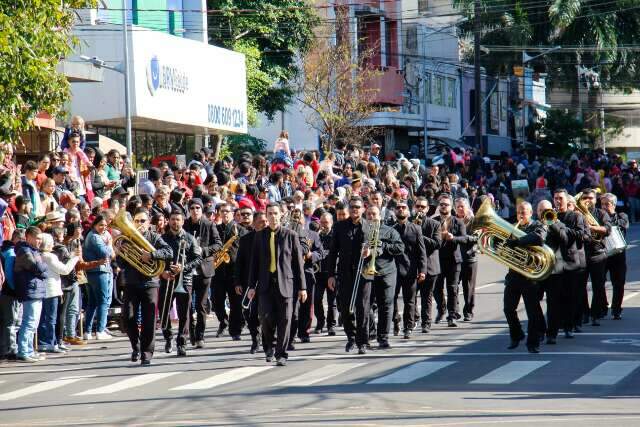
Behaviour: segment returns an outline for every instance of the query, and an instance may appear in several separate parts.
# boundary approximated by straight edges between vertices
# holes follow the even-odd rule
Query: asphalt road
[[[557,346],[543,345],[539,355],[528,354],[524,345],[512,351],[506,349],[509,339],[502,311],[503,268],[483,256],[480,262],[475,320],[453,330],[440,323],[428,334],[416,333],[409,341],[393,338],[391,351],[371,351],[365,356],[344,353],[345,339],[340,330],[337,337],[313,336],[311,344],[298,344],[286,368],[265,363],[263,355],[249,355],[249,335],[243,335],[243,341],[235,342],[228,337],[214,339],[216,321],[209,321],[207,349],[189,351],[186,358],[163,354],[160,334],[153,366],[146,368],[129,362],[130,348],[125,337],[74,348],[68,355],[48,357],[46,361],[27,366],[15,363],[0,363],[0,426],[117,425],[163,426],[184,425],[239,426],[276,425],[280,426],[315,425],[332,426],[523,425],[640,426],[640,328],[640,249],[640,227],[634,227],[629,235],[628,274],[622,321],[605,320],[600,327],[587,327],[571,341],[560,336]],[[521,319],[527,319],[521,303]]]

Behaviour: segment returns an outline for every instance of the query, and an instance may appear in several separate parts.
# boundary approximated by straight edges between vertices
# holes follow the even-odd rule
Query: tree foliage
[[[306,122],[320,133],[324,152],[330,151],[340,139],[359,145],[363,145],[379,132],[378,128],[364,125],[365,120],[379,109],[374,102],[379,89],[373,83],[383,73],[370,64],[375,52],[374,48],[362,50],[354,59],[352,54],[353,50],[347,38],[338,37],[338,41],[334,44],[330,38],[321,35],[316,41],[304,64],[304,72],[300,77],[298,85],[298,100],[307,108]],[[341,17],[339,9],[336,21],[341,22]]]
[[[277,111],[284,110],[294,95],[293,81],[299,72],[298,60],[308,52],[314,38],[313,30],[318,21],[314,8],[305,0],[208,0],[208,27],[209,43],[243,53],[246,57],[249,123],[255,125],[258,112],[264,112],[270,120]]]
[[[17,142],[20,133],[31,128],[37,112],[46,112],[54,116],[60,112],[69,95],[69,85],[63,74],[56,72],[56,67],[61,60],[72,51],[75,39],[70,35],[75,15],[72,9],[94,6],[96,0],[0,0],[0,143]]]
[[[541,146],[543,151],[548,155],[559,156],[577,151],[580,147],[580,141],[586,137],[586,133],[582,121],[576,118],[576,112],[571,110],[551,109],[548,113],[547,118],[543,120],[541,124],[537,125],[537,130],[538,136],[537,141]]]
[[[522,51],[511,47],[542,47],[561,46],[567,49],[542,57],[531,65],[545,64],[544,70],[551,75],[550,83],[571,88],[575,87],[577,75],[575,65],[579,64],[589,67],[597,67],[605,87],[628,90],[639,87],[640,75],[640,52],[624,46],[637,46],[640,42],[640,11],[637,0],[615,0],[605,1],[583,0],[543,0],[539,1],[519,0],[481,0],[482,44],[490,47],[490,54],[482,63],[492,73],[510,73],[513,65],[522,65]],[[453,0],[469,20],[460,25],[467,37],[473,36],[474,19],[473,6],[474,0]]]

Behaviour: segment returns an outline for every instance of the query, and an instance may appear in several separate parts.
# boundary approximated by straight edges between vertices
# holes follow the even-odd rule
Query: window
[[[508,106],[507,105],[507,94],[501,91],[500,96],[500,120],[502,121],[506,121],[507,119]]]
[[[444,77],[440,76],[435,76],[435,85],[434,104],[443,106],[445,99],[445,81]]]
[[[424,82],[425,88],[425,94],[426,102],[429,104],[433,103],[432,102],[432,85],[431,87],[432,81],[431,75],[430,73],[426,73]]]
[[[411,25],[407,26],[405,36],[405,48],[406,52],[412,54],[416,54],[418,46],[417,29],[417,25]]]
[[[456,79],[452,78],[448,78],[447,81],[447,106],[451,108],[456,108],[457,88],[456,83]]]
[[[421,14],[427,13],[429,10],[429,0],[418,0],[418,12]]]

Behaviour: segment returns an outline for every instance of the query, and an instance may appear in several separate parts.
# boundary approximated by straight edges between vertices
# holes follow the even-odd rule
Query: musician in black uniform
[[[159,312],[165,315],[167,319],[165,325],[161,325],[165,342],[165,353],[171,353],[173,333],[169,314],[174,299],[176,300],[179,325],[176,339],[178,356],[186,356],[186,343],[189,336],[189,319],[190,315],[192,279],[194,271],[202,263],[202,252],[195,238],[183,230],[184,220],[184,213],[180,210],[175,210],[170,214],[168,231],[161,237],[171,247],[174,257],[172,263],[165,263],[165,270],[161,275],[160,304]],[[170,282],[172,282],[173,290],[173,297],[169,300],[171,293]],[[183,248],[180,248],[182,242]],[[180,292],[182,290],[187,292]]]
[[[592,326],[600,326],[599,319],[606,316],[608,309],[606,299],[605,283],[606,279],[606,266],[607,256],[603,241],[605,236],[608,236],[610,232],[610,219],[608,214],[601,209],[596,208],[596,191],[592,189],[584,189],[580,200],[577,200],[578,203],[584,203],[593,217],[597,220],[598,225],[592,224],[588,225],[590,232],[585,247],[587,266],[587,272],[591,279],[592,287],[592,299],[590,313]]]
[[[319,226],[315,221],[308,224],[309,229],[303,231],[306,246],[304,256],[304,268],[307,291],[310,296],[314,294],[316,286],[316,275],[314,270],[327,255],[323,246],[318,232]],[[306,343],[310,342],[310,337],[309,333],[312,324],[314,307],[313,302],[313,298],[309,298],[304,302],[300,303],[298,312],[297,335],[302,343]]]
[[[575,272],[574,311],[574,332],[578,333],[582,331],[582,325],[590,322],[590,310],[588,297],[587,282],[588,275],[586,261],[586,251],[585,246],[590,233],[589,228],[584,217],[581,212],[577,210],[574,196],[568,195],[567,202],[567,210],[574,213],[577,219],[577,223],[584,231],[584,236],[581,242],[576,242],[578,249],[577,255],[578,257],[578,267]]]
[[[421,221],[422,235],[425,245],[427,260],[427,264],[426,277],[424,281],[418,284],[421,298],[421,324],[423,333],[429,333],[432,323],[432,309],[434,285],[438,276],[441,272],[440,268],[439,251],[442,241],[442,235],[439,222],[433,219],[428,217],[429,203],[425,197],[418,197],[414,205],[415,211],[415,216],[421,216]]]
[[[434,292],[438,312],[435,323],[439,323],[445,310],[447,311],[448,327],[456,327],[458,300],[458,285],[462,259],[460,244],[466,242],[466,229],[464,223],[459,219],[452,215],[453,200],[450,194],[444,193],[438,197],[438,209],[439,215],[433,218],[441,224],[442,243],[439,252],[439,257],[441,272],[436,281]],[[447,294],[445,305],[444,291],[445,282]]]
[[[507,349],[515,349],[524,338],[524,334],[517,313],[520,297],[524,300],[525,307],[528,319],[527,348],[530,353],[539,353],[540,333],[544,328],[544,320],[539,300],[539,283],[529,279],[515,271],[510,269],[505,278],[504,301],[504,311],[509,327],[511,342]],[[545,240],[547,232],[542,224],[532,219],[532,206],[527,202],[521,202],[517,207],[518,228],[526,233],[524,237],[508,239],[504,244],[510,248],[525,248],[529,246],[542,246]]]
[[[403,311],[403,331],[405,339],[409,339],[415,325],[417,283],[425,280],[427,265],[426,251],[420,226],[408,221],[410,212],[407,202],[402,200],[397,203],[395,210],[395,215],[397,222],[393,227],[399,234],[404,245],[404,252],[396,258],[397,274],[397,280],[394,299],[394,332],[399,329],[400,317],[397,301],[401,290],[404,304]]]
[[[228,325],[230,335],[234,341],[240,340],[243,325],[242,310],[242,296],[236,295],[233,276],[239,242],[239,238],[246,234],[246,230],[234,221],[234,211],[231,205],[224,203],[217,206],[221,218],[221,222],[217,227],[220,236],[224,246],[233,241],[227,252],[230,259],[229,263],[222,262],[216,270],[215,283],[213,287],[213,304],[216,315],[219,321],[219,325],[216,337],[221,337]],[[227,318],[225,307],[225,301],[228,296],[230,310]]]
[[[547,314],[547,320],[546,325],[542,325],[540,332],[546,331],[547,340],[547,344],[556,344],[557,335],[560,328],[571,329],[564,323],[567,318],[562,312],[568,310],[564,304],[568,303],[562,295],[566,293],[565,289],[570,287],[570,283],[564,283],[564,260],[562,254],[562,248],[566,248],[569,243],[569,238],[567,234],[567,229],[563,223],[557,220],[552,223],[545,223],[542,216],[552,208],[551,202],[547,200],[543,200],[538,203],[537,210],[537,215],[538,219],[546,228],[547,232],[545,244],[554,251],[556,259],[552,273],[545,279],[540,282],[540,286],[539,301],[543,299],[544,294],[546,294]]]
[[[621,252],[610,256],[606,260],[606,270],[610,275],[613,290],[612,297],[611,312],[614,320],[621,320],[622,306],[627,267],[626,262],[626,249]],[[617,198],[613,193],[606,193],[600,197],[602,209],[610,216],[611,226],[617,226],[625,239],[629,224],[629,220],[627,215],[623,212],[616,212]]]
[[[288,358],[287,347],[290,340],[291,318],[294,297],[304,302],[307,298],[306,286],[303,263],[303,254],[300,244],[299,236],[296,232],[280,226],[281,208],[276,204],[269,204],[267,208],[267,216],[269,227],[256,233],[252,252],[253,261],[250,267],[248,299],[253,299],[258,287],[259,301],[259,313],[263,337],[263,346],[267,362],[271,362],[275,354],[278,366],[285,366]],[[273,345],[276,338],[275,352]]]
[[[462,286],[464,301],[463,311],[464,321],[471,321],[473,318],[473,310],[475,306],[475,293],[477,274],[477,236],[471,234],[467,234],[464,241],[461,243],[460,247],[462,258],[460,277],[460,282]],[[457,198],[455,201],[456,215],[464,224],[466,229],[469,230],[474,216],[467,198]]]
[[[555,189],[553,197],[558,219],[565,227],[565,232],[567,236],[567,245],[561,245],[561,252],[563,265],[562,282],[559,305],[561,309],[562,318],[561,322],[566,338],[573,338],[573,331],[580,331],[578,322],[580,322],[582,317],[580,290],[582,283],[582,277],[585,267],[584,242],[588,237],[588,231],[583,216],[570,209],[569,204],[570,196],[565,189]]]
[[[327,326],[327,332],[329,336],[335,336],[335,328],[337,324],[338,313],[336,301],[336,292],[327,288],[327,281],[329,276],[328,265],[328,254],[333,234],[332,228],[333,226],[333,216],[328,212],[324,212],[320,218],[320,228],[319,235],[325,256],[319,263],[320,268],[316,275],[316,285],[314,293],[314,311],[317,321],[315,331],[317,333],[322,333],[324,327]],[[327,312],[325,317],[323,301],[326,289],[327,299]]]
[[[146,366],[151,364],[154,351],[155,343],[156,309],[157,311],[159,281],[157,276],[149,277],[142,273],[123,258],[119,256],[117,261],[124,274],[125,281],[124,304],[123,316],[126,320],[126,327],[132,349],[131,361],[135,362],[141,357],[141,364]],[[141,250],[140,260],[145,263],[149,263],[154,260],[170,262],[173,256],[171,248],[162,238],[159,234],[149,231],[149,215],[147,209],[140,208],[135,211],[133,218],[133,224],[146,240],[156,249],[152,252]],[[140,310],[142,316],[141,327],[139,331],[137,317]]]
[[[350,352],[358,340],[358,345],[365,345],[368,340],[368,329],[361,330],[364,326],[364,316],[368,318],[369,292],[365,296],[361,290],[356,294],[358,299],[355,312],[350,314],[349,307],[355,281],[360,279],[355,277],[357,267],[362,253],[364,253],[363,247],[366,237],[363,232],[362,217],[364,210],[364,201],[358,196],[353,196],[349,202],[349,219],[337,221],[333,228],[333,235],[328,256],[328,270],[327,289],[338,293],[338,303],[344,329],[347,339],[345,351]],[[357,336],[356,323],[356,318],[359,326]],[[339,289],[335,286],[338,282]],[[362,301],[366,297],[367,302]],[[364,311],[365,305],[368,309]],[[336,275],[339,279],[337,283]]]
[[[194,198],[189,201],[189,218],[185,220],[184,229],[185,231],[195,237],[199,244],[202,254],[202,260],[193,275],[192,284],[193,299],[195,300],[196,322],[192,321],[194,317],[190,316],[190,332],[192,335],[192,343],[198,348],[204,348],[204,334],[206,327],[207,310],[210,302],[209,295],[212,279],[215,274],[213,257],[216,252],[221,249],[222,243],[215,224],[203,216],[203,203],[201,199]]]
[[[236,265],[243,268],[238,268],[234,269],[234,279],[236,290],[236,294],[242,297],[249,287],[249,270],[252,260],[252,251],[254,239],[257,232],[262,230],[267,226],[266,215],[262,212],[256,212],[253,216],[253,224],[249,227],[245,227],[248,232],[240,238],[236,261]],[[252,340],[252,344],[250,350],[250,354],[255,354],[259,347],[261,342],[260,324],[258,314],[258,299],[257,295],[248,304],[246,310],[243,306],[243,314],[247,324]],[[241,218],[245,221],[245,215]],[[247,300],[243,302],[247,305]]]

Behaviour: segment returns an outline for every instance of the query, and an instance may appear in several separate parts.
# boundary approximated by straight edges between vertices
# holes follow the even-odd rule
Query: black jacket
[[[604,240],[602,235],[598,238],[593,238],[596,236],[589,233],[589,237],[586,241],[585,247],[585,251],[587,262],[599,262],[606,259],[606,250],[604,244]],[[603,209],[593,209],[591,212],[598,222],[599,226],[604,226],[606,230],[605,236],[609,235],[611,225],[609,216]]]
[[[186,218],[183,228],[185,231],[195,237],[198,242],[202,252],[202,261],[200,266],[198,267],[197,272],[205,277],[212,277],[215,273],[213,267],[213,255],[222,248],[222,242],[216,226],[207,219],[203,217],[196,223],[192,222],[191,218]],[[203,271],[202,265],[207,263],[209,268],[205,268]]]
[[[362,227],[362,221],[356,224],[350,219],[336,222],[333,227],[332,236],[328,258],[328,270],[330,277],[336,275],[340,278],[340,281],[353,282],[353,277],[356,271],[365,238]]]
[[[567,270],[562,253],[562,249],[567,247],[569,243],[568,229],[561,221],[557,221],[546,228],[547,232],[545,243],[548,246],[553,250],[556,256],[556,262],[552,275],[561,274]]]
[[[301,290],[306,290],[306,283],[303,265],[302,250],[300,244],[300,235],[292,230],[280,227],[275,233],[276,251],[276,271],[279,290],[282,297],[291,298]],[[268,294],[270,290],[270,275],[269,268],[271,259],[269,246],[272,231],[269,227],[256,233],[253,244],[252,257],[249,279],[249,287],[258,286],[258,294]]]
[[[377,276],[384,276],[393,273],[397,271],[396,264],[396,257],[404,253],[405,247],[400,236],[397,231],[387,225],[381,224],[379,234],[380,246],[378,250],[375,262],[375,268],[377,272]]]
[[[460,247],[462,258],[462,262],[465,264],[471,264],[477,262],[477,255],[478,251],[476,243],[478,239],[476,235],[472,234],[466,234],[464,240],[460,243]],[[466,232],[469,232],[468,228]]]
[[[433,276],[437,275],[441,273],[439,257],[439,251],[442,242],[441,235],[440,223],[430,218],[424,218],[422,225],[422,233],[426,251],[427,261],[427,274]]]
[[[133,287],[142,288],[159,287],[159,280],[158,276],[150,277],[141,273],[118,255],[117,261],[119,266],[123,269],[126,286]],[[171,261],[173,257],[173,252],[171,248],[158,233],[152,231],[143,232],[143,237],[156,249],[150,254],[154,260],[162,260],[166,263]]]
[[[186,287],[192,285],[193,275],[196,269],[202,263],[202,251],[196,240],[191,234],[187,233],[183,230],[179,230],[181,231],[176,235],[169,231],[162,235],[163,240],[170,246],[173,252],[173,260],[169,262],[165,263],[165,271],[170,271],[170,264],[181,262],[177,259],[183,255],[178,253],[179,246],[181,241],[185,241],[186,242],[184,262],[182,276],[182,284]]]
[[[464,223],[456,217],[452,216],[448,231],[454,236],[452,240],[448,241],[442,240],[441,246],[439,250],[439,257],[441,269],[444,269],[454,264],[460,264],[462,261],[462,256],[460,246],[460,244],[466,242],[466,229]],[[440,223],[442,222],[440,216],[433,217],[433,219]],[[441,232],[442,230],[442,223],[441,225]]]
[[[333,237],[333,230],[330,230],[328,233],[324,234],[320,231],[319,236],[323,249],[325,255],[320,262],[320,272],[327,274],[329,273],[329,253],[331,245],[331,241]]]
[[[404,251],[396,257],[396,265],[399,276],[409,279],[415,279],[419,273],[426,273],[427,267],[427,261],[425,245],[421,229],[419,225],[408,222],[404,224],[396,223],[393,227],[399,234],[404,245]]]
[[[303,256],[310,252],[311,254],[311,260],[305,260],[304,267],[305,273],[313,274],[314,265],[319,263],[325,258],[328,251],[325,250],[322,244],[319,233],[311,230],[306,230],[304,233],[305,242],[307,247],[307,252],[303,253]]]
[[[584,251],[584,243],[589,237],[589,231],[584,220],[583,216],[573,211],[567,211],[562,213],[558,213],[558,220],[562,222],[565,226],[565,231],[567,238],[566,244],[560,246],[561,252],[564,263],[564,271],[573,271],[585,267],[584,260],[585,260]]]
[[[254,241],[257,232],[253,229],[247,229],[247,231],[239,240],[238,250],[236,256],[236,264],[239,268],[234,269],[234,286],[240,286],[245,290],[249,285],[249,280],[250,266],[252,262],[252,253]]]

